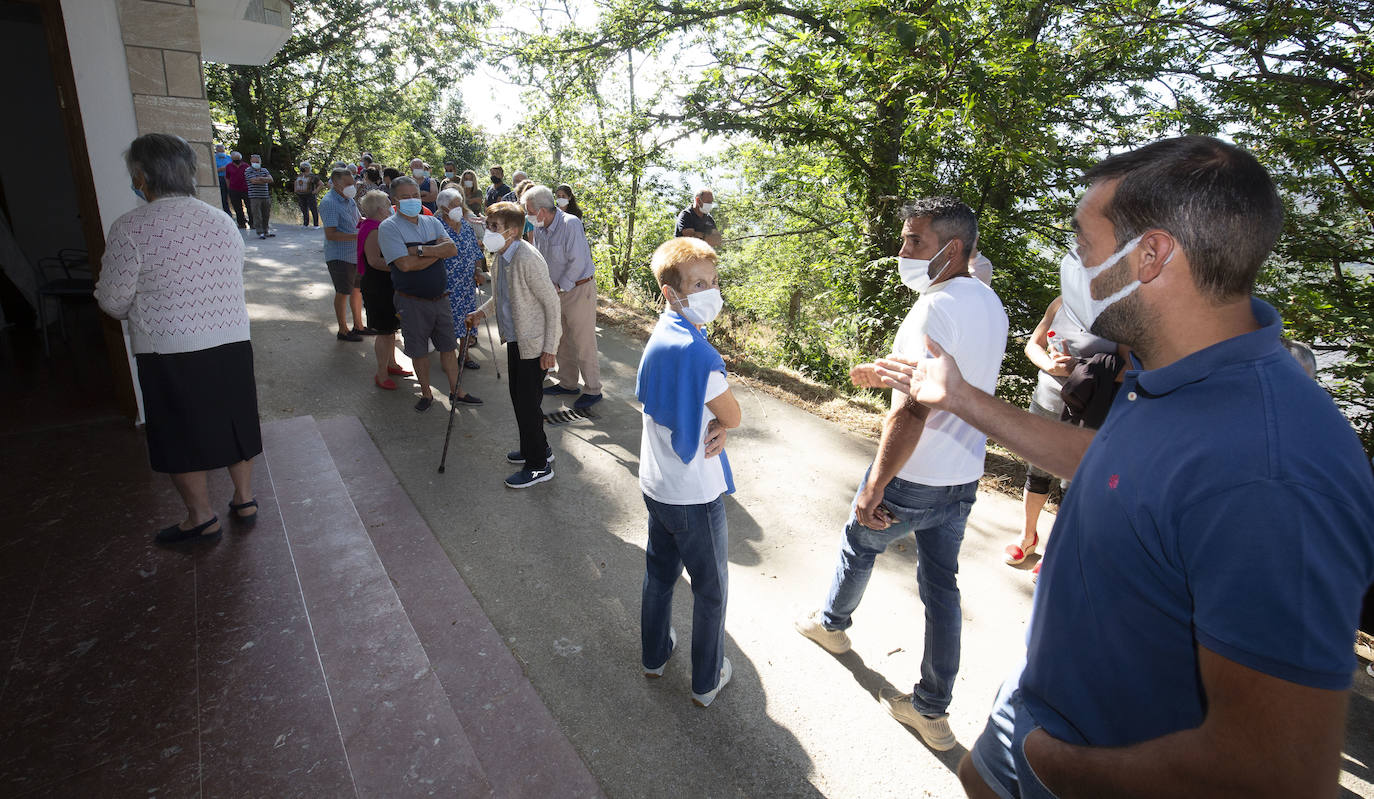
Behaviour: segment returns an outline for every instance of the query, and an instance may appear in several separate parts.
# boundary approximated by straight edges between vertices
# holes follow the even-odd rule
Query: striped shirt
[[[244,177],[247,182],[248,190],[248,194],[250,198],[265,198],[269,197],[269,188],[270,184],[266,183],[257,184],[251,181],[255,178],[272,178],[270,171],[262,167],[250,165],[244,172]]]

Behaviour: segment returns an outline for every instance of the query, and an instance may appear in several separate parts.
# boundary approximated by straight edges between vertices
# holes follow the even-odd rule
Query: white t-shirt
[[[644,494],[661,503],[675,505],[696,505],[711,502],[728,489],[720,456],[705,458],[705,429],[715,415],[703,404],[700,427],[697,433],[697,450],[691,462],[684,463],[671,446],[671,429],[656,422],[646,413],[642,413],[643,421],[639,470],[641,488]],[[704,402],[711,401],[729,389],[725,376],[719,372],[712,372],[708,377]]]
[[[977,279],[953,278],[931,288],[918,299],[900,327],[894,342],[894,352],[911,358],[928,357],[924,337],[928,335],[955,360],[962,375],[969,384],[990,393],[995,390],[1008,332],[1008,320],[1000,300],[992,289]],[[978,480],[984,474],[985,435],[949,412],[931,411],[916,449],[897,475],[902,480],[930,486],[958,485]]]

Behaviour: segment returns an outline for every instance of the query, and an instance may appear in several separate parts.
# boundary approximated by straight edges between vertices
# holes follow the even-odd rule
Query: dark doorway
[[[0,108],[8,109],[24,123],[0,126],[0,301],[4,322],[0,338],[0,410],[9,432],[63,426],[131,412],[128,369],[118,325],[101,314],[92,297],[77,294],[64,297],[43,296],[40,289],[60,279],[95,279],[104,242],[58,0],[0,0],[0,70],[23,78],[0,84]],[[40,302],[47,320],[47,347],[38,320]]]

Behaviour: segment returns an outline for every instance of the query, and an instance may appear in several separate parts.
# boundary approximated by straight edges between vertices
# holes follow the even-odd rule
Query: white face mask
[[[711,288],[680,298],[678,313],[689,322],[701,326],[707,325],[717,317],[723,308],[723,298],[718,288]]]
[[[932,259],[918,259],[898,257],[898,271],[902,283],[918,293],[923,294],[929,291],[936,280],[929,275],[929,269],[932,261],[945,251],[951,241],[941,247]],[[949,264],[945,263],[936,277],[942,276]]]
[[[454,177],[454,173],[451,171],[445,171],[445,175],[446,179],[450,179]]]
[[[448,217],[451,222],[455,224],[462,223],[464,219],[463,211],[459,208],[453,208],[448,211]]]
[[[255,160],[250,162],[253,167],[261,167],[261,161]]]
[[[1085,268],[1075,249],[1070,249],[1061,260],[1060,267],[1061,292],[1064,304],[1083,329],[1091,332],[1093,324],[1106,308],[1127,297],[1139,288],[1141,284],[1138,280],[1134,280],[1108,297],[1099,300],[1092,297],[1091,283],[1098,276],[1115,265],[1138,245],[1142,237],[1136,237],[1097,266],[1090,268]],[[1172,260],[1172,254],[1165,264]]]
[[[704,202],[701,207],[702,208],[702,212],[707,214],[711,213],[716,205],[716,203],[712,202]]]
[[[544,223],[538,220],[538,218],[534,215],[530,215],[526,214],[526,220],[536,229],[544,227]]]
[[[565,208],[569,203],[569,199],[567,198],[560,197],[556,199],[556,203],[559,208]]]
[[[506,239],[501,233],[494,231],[487,231],[483,237],[483,244],[486,250],[491,253],[496,253],[506,246]]]
[[[464,187],[468,188],[472,187],[474,182],[471,180],[464,180],[463,183]]]
[[[342,194],[345,198],[352,199],[356,196],[357,190],[356,185],[349,185],[344,187]]]
[[[414,177],[418,179],[423,178],[425,173],[423,169],[412,169],[412,173]]]

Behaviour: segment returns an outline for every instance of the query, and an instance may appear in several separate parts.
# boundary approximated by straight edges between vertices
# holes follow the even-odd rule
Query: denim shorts
[[[980,776],[1001,799],[1056,799],[1055,795],[1042,784],[1024,757],[1024,739],[1040,726],[1024,705],[1018,686],[1020,675],[1019,671],[1004,683],[999,691],[985,729],[970,751],[972,762]]]

